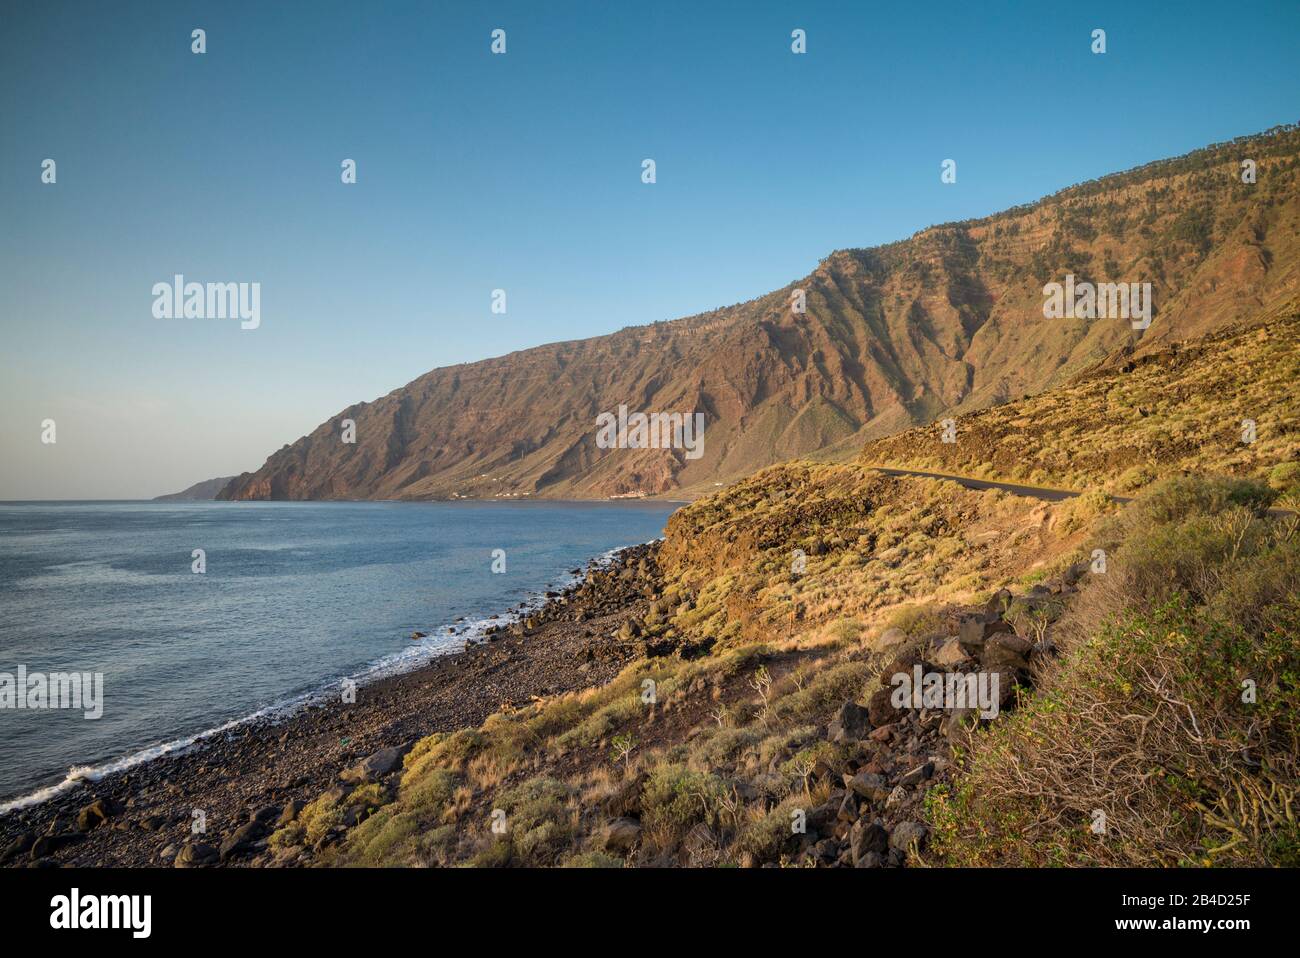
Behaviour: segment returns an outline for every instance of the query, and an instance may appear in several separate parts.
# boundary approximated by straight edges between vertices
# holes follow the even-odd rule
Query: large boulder
[[[63,848],[79,841],[85,837],[83,834],[73,833],[54,833],[39,836],[31,847],[29,854],[30,861],[35,862],[53,854]]]
[[[890,835],[888,844],[890,848],[905,853],[914,842],[918,850],[923,848],[929,833],[929,827],[919,822],[907,821],[897,824]]]
[[[0,865],[3,865],[29,851],[38,839],[38,835],[33,830],[26,830],[19,833],[0,853]]]
[[[888,790],[887,781],[883,775],[866,772],[861,772],[852,776],[844,776],[845,785],[854,793],[862,798],[874,801],[882,800],[888,796]]]
[[[1000,672],[1004,671],[1023,672],[1028,669],[1027,656],[1032,648],[1032,642],[1013,633],[1003,633],[991,637],[984,646],[980,658],[981,664],[985,670]]]
[[[893,723],[898,718],[898,712],[894,707],[891,700],[893,693],[893,688],[882,688],[875,691],[869,699],[867,712],[870,723],[873,727],[879,727]]]
[[[187,868],[200,867],[216,863],[219,858],[219,850],[205,843],[193,842],[184,845],[176,856],[174,862],[174,867],[181,868]]]
[[[878,867],[878,861],[888,849],[890,835],[881,825],[862,819],[855,823],[850,832],[850,845],[854,867]],[[877,857],[869,863],[865,861],[866,857],[874,853]]]
[[[872,728],[868,710],[851,700],[844,702],[828,726],[828,738],[834,743],[863,739]]]
[[[964,618],[959,627],[958,642],[961,649],[969,655],[980,655],[985,644],[993,635],[1012,631],[1012,626],[999,618],[990,620],[983,616],[976,615]]]
[[[968,654],[978,654],[982,649],[985,638],[983,618],[977,616],[970,616],[962,619],[959,626],[958,639],[960,648]]]
[[[219,850],[219,858],[223,863],[232,857],[247,851],[249,847],[265,833],[266,827],[260,821],[254,820],[242,825],[226,839],[222,843]]]
[[[55,816],[49,823],[45,833],[37,837],[30,847],[29,852],[29,857],[32,862],[37,862],[65,847],[80,841],[85,838],[85,834],[80,832],[66,830],[66,820],[61,814]]]
[[[990,637],[986,646],[996,646],[1005,648],[1024,657],[1029,657],[1034,647],[1033,642],[1029,639],[1012,632],[1006,632]]]
[[[357,784],[363,784],[376,781],[400,769],[405,754],[409,747],[388,747],[374,753],[358,764],[340,773],[340,780]]]
[[[92,830],[108,820],[120,811],[119,807],[111,800],[98,799],[83,807],[79,812],[77,818],[77,830],[84,833]]]
[[[283,810],[281,806],[273,805],[267,805],[249,813],[249,821],[256,821],[264,824],[268,824],[277,820],[281,815]]]
[[[816,831],[819,835],[828,833],[834,826],[840,804],[839,801],[829,800],[807,812],[806,823],[810,829]]]
[[[879,683],[883,688],[893,688],[893,677],[898,674],[905,674],[911,677],[915,666],[920,665],[923,672],[928,671],[929,667],[919,649],[913,649],[900,653],[880,672]]]
[[[967,662],[968,658],[957,639],[951,638],[941,643],[932,655],[933,664],[943,670],[950,671]]]

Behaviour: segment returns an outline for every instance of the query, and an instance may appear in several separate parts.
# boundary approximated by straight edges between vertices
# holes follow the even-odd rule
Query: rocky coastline
[[[463,651],[443,655],[412,671],[379,679],[356,689],[355,702],[316,703],[284,718],[254,721],[206,739],[183,751],[84,782],[41,803],[0,816],[0,864],[9,867],[184,867],[190,865],[254,866],[271,864],[266,838],[279,822],[291,820],[297,809],[337,782],[394,773],[405,751],[425,735],[479,725],[492,713],[524,705],[536,698],[605,683],[646,649],[626,625],[644,616],[655,591],[657,542],[623,549],[607,560],[594,560],[571,586],[547,593],[543,604],[467,643]]]

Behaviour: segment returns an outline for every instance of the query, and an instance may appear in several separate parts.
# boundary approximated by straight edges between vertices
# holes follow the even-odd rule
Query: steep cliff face
[[[866,442],[952,412],[972,411],[1043,391],[1101,364],[1268,315],[1300,291],[1300,131],[1291,126],[1070,188],[1036,203],[978,220],[937,226],[885,247],[834,252],[810,275],[755,300],[699,315],[432,371],[374,402],[353,405],[223,488],[221,499],[591,497],[700,491],[780,460],[807,454],[846,455]],[[1155,315],[1149,329],[1136,331],[1127,319],[1045,319],[1043,286],[1071,275],[1078,282],[1150,283]],[[622,405],[634,412],[703,412],[707,422],[702,454],[693,459],[682,449],[600,448],[595,418]],[[1242,183],[1242,160],[1256,163],[1256,183]],[[341,441],[345,419],[355,420],[355,444]],[[807,298],[805,313],[790,308],[797,289]]]

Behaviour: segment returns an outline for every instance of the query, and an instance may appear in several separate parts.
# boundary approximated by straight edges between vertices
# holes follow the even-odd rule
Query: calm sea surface
[[[463,645],[464,629],[482,629],[487,618],[569,581],[569,571],[613,549],[658,538],[674,505],[659,503],[239,503],[66,502],[0,504],[0,673],[95,672],[104,674],[103,716],[87,721],[80,711],[0,709],[0,808],[59,789],[73,768],[98,772],[143,760],[199,735],[267,709],[284,708],[341,681],[399,670]],[[505,574],[492,573],[493,550],[505,550]],[[192,572],[194,549],[206,552],[206,573]],[[429,636],[412,642],[414,630]]]

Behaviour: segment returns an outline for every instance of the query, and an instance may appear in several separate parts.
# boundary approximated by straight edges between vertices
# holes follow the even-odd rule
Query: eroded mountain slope
[[[755,300],[692,317],[435,370],[375,401],[349,407],[223,489],[222,497],[240,499],[571,497],[699,492],[774,462],[814,452],[833,455],[952,411],[980,409],[1056,386],[1099,364],[1267,315],[1300,292],[1300,132],[1287,127],[1077,186],[1032,204],[979,220],[937,226],[885,247],[833,252],[808,276]],[[1120,319],[1044,319],[1042,287],[1069,274],[1081,281],[1151,282],[1156,316],[1145,332]],[[595,417],[622,404],[632,411],[703,412],[707,424],[703,455],[690,459],[682,449],[601,449],[596,444]],[[1257,183],[1241,183],[1241,158],[1257,162]],[[341,441],[344,419],[356,421],[356,443]],[[790,309],[796,288],[807,294],[806,313]]]

